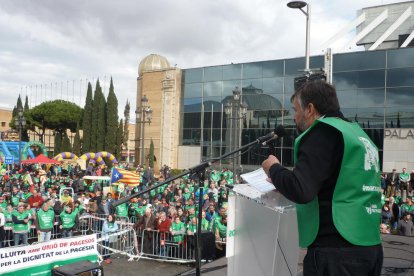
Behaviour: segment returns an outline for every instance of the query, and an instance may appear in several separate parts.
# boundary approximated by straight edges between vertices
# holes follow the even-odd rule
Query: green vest
[[[0,207],[4,213],[7,209],[7,205],[8,205],[6,201],[4,200],[1,204],[0,202]]]
[[[220,238],[226,238],[227,229],[227,225],[222,224],[221,220],[219,221],[217,221],[217,225],[216,226],[218,230]]]
[[[139,216],[143,216],[145,213],[145,209],[146,211],[147,206],[139,206],[135,209],[136,213],[138,213]]]
[[[13,223],[13,231],[16,232],[29,232],[30,228],[29,223],[21,224],[17,224]],[[21,213],[17,211],[14,211],[12,215],[16,216],[18,220],[23,220],[28,218],[29,216],[29,214],[25,212]]]
[[[11,203],[13,207],[17,207],[17,206],[20,201],[20,197],[18,196],[13,195],[11,199]]]
[[[210,229],[210,223],[207,219],[203,218],[202,221],[202,231],[209,231]]]
[[[410,206],[407,204],[402,204],[401,207],[401,213],[404,214],[404,212],[414,213],[414,204]]]
[[[179,231],[180,230],[185,229],[185,226],[183,222],[178,223],[173,222],[171,225],[171,230],[175,231]],[[182,242],[183,240],[183,234],[178,234],[176,235],[172,235],[172,240],[175,242]]]
[[[5,226],[8,227],[12,227],[13,225],[12,221],[11,223],[12,219],[12,215],[14,211],[13,211],[9,213],[6,209],[4,212],[5,219],[6,221]]]
[[[63,211],[60,215],[60,216],[62,223],[62,228],[65,229],[71,229],[75,225],[75,221],[77,214],[77,213],[72,211],[71,213],[66,213],[66,211]]]
[[[53,225],[55,215],[54,211],[51,209],[45,212],[43,209],[40,209],[37,213],[37,217],[39,225],[40,230],[43,230],[52,229],[54,224]]]
[[[27,200],[31,195],[32,195],[30,192],[26,194],[24,193],[23,192],[22,197],[26,202]]]
[[[190,230],[190,232],[195,233],[197,232],[197,225],[192,223],[193,222],[190,222],[187,227],[188,230]]]
[[[123,204],[116,206],[116,215],[120,217],[128,217],[128,210],[127,205],[128,204],[124,203]]]
[[[363,246],[368,246],[380,244],[380,236],[379,227],[381,215],[381,195],[378,152],[376,147],[357,123],[350,123],[337,118],[320,118],[310,127],[295,140],[294,151],[294,161],[297,162],[300,142],[317,123],[325,123],[339,130],[342,134],[344,142],[344,152],[341,166],[334,192],[332,202],[332,213],[334,225],[343,238],[353,244]],[[319,202],[317,197],[307,204],[297,204],[297,215],[299,234],[299,245],[303,248],[308,247],[316,238],[319,228]]]
[[[89,192],[94,192],[95,184],[97,183],[93,182],[92,181],[91,185],[88,186],[88,188]]]

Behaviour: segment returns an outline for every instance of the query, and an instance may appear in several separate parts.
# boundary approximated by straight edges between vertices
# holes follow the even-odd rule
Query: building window
[[[1,122],[1,126],[4,127],[6,126],[6,122]]]

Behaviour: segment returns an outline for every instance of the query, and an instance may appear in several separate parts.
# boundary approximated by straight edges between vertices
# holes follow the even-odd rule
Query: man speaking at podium
[[[309,248],[303,262],[305,276],[310,275],[380,275],[383,257],[379,228],[381,212],[381,196],[378,151],[374,144],[357,123],[352,123],[343,118],[336,93],[335,88],[321,80],[307,81],[296,90],[291,99],[295,111],[294,120],[300,135],[294,142],[294,167],[292,171],[283,167],[275,156],[271,155],[263,162],[262,167],[280,193],[297,204],[297,213],[300,248]]]

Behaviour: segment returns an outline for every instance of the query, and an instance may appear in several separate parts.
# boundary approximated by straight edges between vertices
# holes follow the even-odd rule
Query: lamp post
[[[141,153],[140,164],[144,166],[145,160],[145,153],[144,149],[145,143],[145,125],[146,123],[150,124],[152,119],[152,114],[153,110],[152,109],[148,104],[148,99],[145,94],[144,96],[141,100],[141,106],[136,108],[138,109],[135,111],[137,119],[137,123],[141,123]]]
[[[233,92],[233,98],[225,104],[224,110],[227,116],[228,123],[229,129],[230,127],[229,144],[230,146],[229,151],[233,151],[241,146],[241,139],[242,119],[245,118],[247,111],[247,104],[242,101],[240,88],[236,86]],[[233,174],[236,175],[235,169],[240,166],[241,157],[240,155],[235,158],[233,162]]]
[[[23,111],[22,108],[18,108],[18,113],[14,120],[15,120],[15,125],[17,129],[19,132],[19,166],[21,169],[22,154],[21,149],[22,131],[25,127],[26,123],[26,119],[23,115]]]
[[[310,71],[309,64],[310,34],[310,26],[311,8],[309,3],[302,1],[291,1],[287,3],[288,8],[297,9],[301,10],[304,15],[305,13],[306,19],[306,39],[305,58],[305,73],[307,73]],[[306,5],[306,11],[303,9]]]

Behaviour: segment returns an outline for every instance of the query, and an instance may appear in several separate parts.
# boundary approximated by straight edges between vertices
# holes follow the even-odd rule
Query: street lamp
[[[242,119],[246,117],[247,109],[247,104],[242,101],[241,92],[240,88],[236,86],[233,92],[233,98],[226,102],[224,109],[225,113],[227,116],[228,124],[230,132],[229,139],[229,151],[233,151],[241,146],[241,139]],[[240,166],[241,156],[239,155],[233,162],[233,174],[236,175],[235,169]]]
[[[21,169],[22,154],[21,149],[22,131],[25,127],[26,123],[26,119],[23,115],[23,111],[21,107],[20,109],[19,107],[17,115],[14,120],[15,120],[15,125],[17,129],[19,132],[19,165]]]
[[[141,106],[136,108],[138,109],[135,111],[137,119],[137,123],[141,123],[141,155],[140,164],[144,166],[145,160],[144,150],[145,134],[145,125],[146,123],[150,124],[152,119],[152,114],[153,110],[152,109],[148,104],[148,99],[145,94],[144,96],[141,100]]]
[[[310,39],[310,26],[311,8],[309,3],[302,1],[290,1],[287,5],[289,8],[301,10],[304,15],[305,13],[306,19],[306,39],[305,58],[305,73],[309,72],[309,59]],[[306,6],[307,8],[305,12],[303,8]]]

